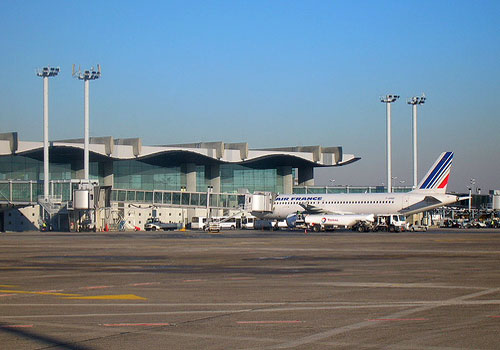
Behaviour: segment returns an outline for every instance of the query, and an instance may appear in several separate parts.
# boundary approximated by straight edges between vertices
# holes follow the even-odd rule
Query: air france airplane
[[[265,210],[253,207],[252,214],[262,219],[283,220],[292,214],[300,213],[307,214],[372,214],[376,215],[385,214],[397,214],[409,215],[422,212],[456,202],[463,199],[455,195],[445,194],[450,174],[453,156],[453,152],[443,152],[414,191],[406,193],[376,193],[318,194],[312,195],[286,194],[278,195],[272,202],[272,210]]]

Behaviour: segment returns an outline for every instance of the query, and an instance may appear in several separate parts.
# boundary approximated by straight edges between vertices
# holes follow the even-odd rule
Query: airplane
[[[277,220],[294,219],[290,216],[300,214],[321,214],[344,215],[369,214],[379,215],[388,214],[399,214],[407,216],[454,203],[465,198],[454,195],[446,194],[446,189],[448,184],[454,152],[443,152],[419,184],[416,189],[406,193],[356,193],[334,194],[279,194],[274,199],[268,194],[254,194],[252,198],[252,215],[264,220]]]

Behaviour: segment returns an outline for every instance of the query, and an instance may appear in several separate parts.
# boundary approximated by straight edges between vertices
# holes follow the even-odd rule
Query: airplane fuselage
[[[281,220],[286,218],[290,214],[298,212],[305,212],[305,207],[309,206],[320,210],[325,213],[354,214],[386,214],[397,213],[407,215],[414,214],[456,202],[459,198],[455,195],[418,193],[410,192],[408,193],[364,193],[342,194],[325,194],[303,195],[299,194],[289,195],[278,195],[273,202],[272,212],[262,213],[255,213],[254,215],[267,219],[274,219]]]

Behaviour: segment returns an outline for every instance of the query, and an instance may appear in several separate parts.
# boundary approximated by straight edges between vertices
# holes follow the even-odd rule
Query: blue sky
[[[75,63],[85,69],[100,62],[103,70],[102,79],[91,83],[91,136],[141,137],[147,145],[220,140],[227,142],[248,141],[251,148],[303,145],[343,146],[346,153],[353,153],[363,158],[359,163],[342,168],[316,171],[316,184],[327,184],[333,178],[336,184],[380,184],[385,181],[385,105],[379,102],[380,95],[395,93],[402,97],[393,107],[393,175],[411,184],[411,109],[405,98],[426,92],[427,103],[419,109],[419,165],[421,178],[441,151],[452,150],[456,153],[449,190],[465,191],[472,176],[483,190],[500,189],[500,117],[497,104],[500,93],[500,1],[222,1],[71,2],[67,1],[0,2],[0,62],[4,68],[0,84],[0,132],[18,131],[21,140],[42,140],[42,83],[33,70],[44,65],[61,66],[61,75],[50,80],[50,139],[83,137],[83,82],[71,78],[71,65]]]

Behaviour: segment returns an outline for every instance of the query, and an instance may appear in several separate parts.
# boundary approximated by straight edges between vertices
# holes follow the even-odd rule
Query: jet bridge
[[[276,197],[276,195],[270,192],[256,192],[250,197],[252,213],[261,213],[259,214],[272,213],[274,205],[274,200]]]

